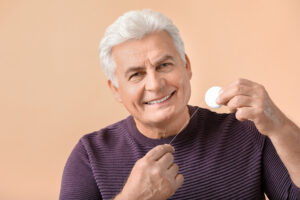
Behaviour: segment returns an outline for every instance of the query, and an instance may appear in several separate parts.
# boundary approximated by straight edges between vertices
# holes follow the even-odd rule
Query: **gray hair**
[[[184,44],[179,34],[179,30],[177,28],[169,18],[158,12],[155,12],[149,9],[143,10],[130,11],[121,16],[112,24],[107,28],[104,36],[100,43],[99,48],[99,55],[102,68],[108,79],[118,88],[118,82],[115,77],[115,73],[116,65],[111,55],[112,48],[117,45],[132,39],[141,39],[147,35],[154,32],[165,31],[169,33],[173,40],[176,48],[185,65],[186,64]]]

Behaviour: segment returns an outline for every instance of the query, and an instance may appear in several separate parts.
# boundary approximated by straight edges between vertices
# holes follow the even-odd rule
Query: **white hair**
[[[141,10],[130,11],[121,16],[112,24],[107,28],[104,36],[100,43],[99,50],[99,55],[102,68],[108,79],[118,88],[118,82],[115,77],[115,73],[116,65],[111,55],[111,51],[113,47],[117,45],[132,39],[141,39],[147,35],[154,32],[165,31],[169,33],[173,40],[176,48],[185,65],[186,61],[185,56],[184,44],[179,34],[179,30],[177,28],[169,18],[158,12],[155,12],[149,9]]]

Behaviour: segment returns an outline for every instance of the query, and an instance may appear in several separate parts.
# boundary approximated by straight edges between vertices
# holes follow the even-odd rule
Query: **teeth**
[[[171,94],[159,100],[151,101],[152,102],[147,102],[147,104],[151,104],[150,105],[163,102],[164,101],[171,97]]]

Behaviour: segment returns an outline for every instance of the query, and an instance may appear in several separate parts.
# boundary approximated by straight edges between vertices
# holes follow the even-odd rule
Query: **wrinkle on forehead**
[[[133,66],[144,66],[148,64],[153,65],[159,59],[167,54],[175,57],[177,53],[179,57],[179,54],[176,49],[173,40],[169,34],[163,31],[163,32],[154,33],[150,34],[143,38],[139,40],[130,40],[120,44],[112,48],[112,56],[117,66],[122,66],[123,68],[127,68]]]

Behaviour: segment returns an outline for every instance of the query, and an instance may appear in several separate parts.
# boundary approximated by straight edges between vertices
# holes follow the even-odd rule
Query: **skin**
[[[134,166],[128,179],[122,191],[115,199],[132,199],[155,200],[164,200],[168,198],[173,195],[176,191],[183,183],[184,177],[180,174],[178,174],[178,167],[174,162],[173,164],[174,159],[173,154],[175,149],[170,145],[166,144],[157,146],[148,152],[142,159],[138,160]]]
[[[245,79],[239,79],[222,88],[222,90],[217,101],[218,104],[228,106],[231,112],[235,112],[236,118],[241,121],[250,120],[254,122],[260,133],[269,137],[283,163],[286,167],[289,173],[291,178],[296,186],[300,188],[300,130],[298,126],[284,115],[284,113],[273,103],[266,90],[262,85]]]
[[[137,127],[141,133],[150,138],[156,139],[168,137],[176,134],[186,125],[190,117],[188,111],[187,104],[190,98],[191,91],[190,82],[192,75],[190,64],[188,57],[186,55],[186,65],[182,60],[174,44],[172,39],[168,33],[163,31],[163,32],[149,34],[141,40],[131,40],[113,47],[112,52],[112,56],[117,66],[115,74],[119,83],[119,87],[115,87],[109,80],[107,83],[115,95],[118,101],[120,101],[133,116]],[[150,105],[144,103],[151,101],[161,99],[171,94],[174,94],[166,101]]]
[[[115,74],[117,78],[119,87],[115,87],[109,80],[108,84],[118,101],[122,103],[132,115],[139,131],[147,137],[155,139],[168,137],[176,134],[182,130],[187,124],[190,118],[187,106],[191,93],[190,82],[192,75],[190,64],[188,57],[186,55],[186,65],[182,60],[170,36],[167,32],[152,33],[139,40],[131,40],[113,47],[112,51],[112,55],[117,67]],[[178,166],[173,162],[174,158],[173,156],[174,150],[170,145],[159,145],[151,150],[142,158],[136,162],[126,183],[122,191],[115,199],[138,199],[161,200],[166,199],[173,195],[179,187],[183,184],[184,178],[178,171]],[[160,103],[148,104],[146,102],[152,102],[170,96],[167,100]]]
[[[117,100],[121,102],[132,115],[139,131],[147,137],[155,139],[164,138],[177,134],[186,126],[190,118],[187,107],[191,92],[190,81],[192,74],[188,56],[186,64],[182,61],[174,45],[171,37],[165,31],[150,34],[139,40],[131,40],[115,46],[112,50],[112,55],[117,66],[115,74],[120,87],[116,87],[108,80],[108,84]],[[217,104],[228,106],[231,112],[235,112],[236,118],[241,121],[252,120],[260,132],[270,138],[279,156],[288,170],[291,177],[296,186],[300,187],[300,130],[293,122],[286,117],[272,101],[263,86],[245,79],[239,79],[222,88]],[[133,199],[162,200],[171,197],[183,183],[184,177],[178,173],[178,167],[174,162],[174,148],[169,145],[159,145],[151,150],[142,158],[136,162],[125,185],[120,193],[114,198],[118,200],[125,199]],[[171,93],[172,97],[161,103],[150,104],[144,103],[168,97]]]

